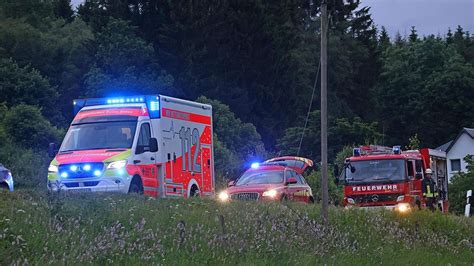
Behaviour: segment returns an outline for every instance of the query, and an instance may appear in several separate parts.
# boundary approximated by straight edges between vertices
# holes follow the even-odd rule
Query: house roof
[[[474,139],[474,128],[463,128],[461,131],[454,140],[452,140],[442,145],[435,149],[441,150],[447,152],[451,149],[460,137],[465,133],[469,136]]]
[[[453,141],[454,140],[452,140],[434,149],[439,150],[446,152],[447,148],[450,146]]]

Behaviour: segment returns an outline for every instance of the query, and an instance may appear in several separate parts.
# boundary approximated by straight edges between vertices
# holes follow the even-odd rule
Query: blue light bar
[[[251,168],[254,169],[258,169],[260,165],[258,162],[255,162],[251,164]]]
[[[130,96],[107,98],[101,98],[81,99],[77,99],[73,101],[74,115],[75,115],[84,107],[88,106],[107,105],[125,104],[134,103],[146,103],[150,116],[150,118],[160,118],[160,108],[159,95],[139,96]]]

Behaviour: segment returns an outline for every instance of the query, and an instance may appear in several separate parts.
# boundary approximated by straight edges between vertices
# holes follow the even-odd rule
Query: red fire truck
[[[429,168],[433,171],[432,177],[438,190],[438,208],[444,212],[448,211],[448,185],[446,159],[446,152],[430,149],[412,150],[402,151],[400,146],[388,147],[371,145],[353,148],[353,156],[346,159],[343,170],[340,176],[335,169],[336,182],[344,185],[344,206],[349,207],[353,206],[364,207],[383,207],[393,209],[402,212],[407,212],[415,207],[422,208],[426,207],[426,201],[423,197],[422,190],[422,180],[425,174],[425,170]]]
[[[58,151],[54,144],[50,145],[50,155],[53,159],[48,170],[48,188],[53,190],[103,192],[134,192],[156,197],[189,197],[197,195],[214,195],[214,172],[212,118],[212,107],[208,105],[160,95],[74,100],[75,117]]]

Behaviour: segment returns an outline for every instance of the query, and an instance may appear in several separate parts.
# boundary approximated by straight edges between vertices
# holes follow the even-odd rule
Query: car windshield
[[[270,171],[260,172],[250,171],[252,172],[247,172],[242,175],[238,180],[236,184],[236,186],[248,185],[253,184],[276,184],[283,183],[284,176],[284,172],[282,171]]]
[[[368,161],[351,161],[350,166],[346,168],[346,181],[349,183],[354,182],[359,183],[363,182],[384,181],[399,181],[405,179],[405,167],[404,160],[372,160]]]
[[[72,125],[69,129],[66,135],[60,150],[60,152],[75,151],[80,150],[103,149],[131,148],[133,141],[137,123],[136,121],[117,121],[113,122],[88,123]]]

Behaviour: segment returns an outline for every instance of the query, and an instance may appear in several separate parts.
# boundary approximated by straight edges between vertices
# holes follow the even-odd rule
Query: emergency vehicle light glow
[[[60,176],[64,178],[67,178],[68,177],[68,173],[66,172],[62,172]]]
[[[150,105],[149,110],[151,111],[155,111],[159,110],[159,102],[157,101],[150,101]]]
[[[251,168],[254,169],[255,169],[259,168],[260,164],[257,162],[255,162],[251,164]]]
[[[130,98],[117,98],[107,99],[106,103],[109,104],[114,104],[131,103],[142,103],[144,102],[144,98],[142,97],[132,97]]]
[[[353,151],[353,156],[360,156],[361,155],[361,151],[360,148],[354,148]]]
[[[394,154],[400,154],[401,152],[401,146],[393,146],[393,148],[392,149]]]
[[[95,170],[93,174],[95,175],[93,176],[99,177],[101,175],[101,171],[99,170]]]
[[[83,166],[83,170],[88,171],[92,170],[91,169],[91,165],[87,164]]]

